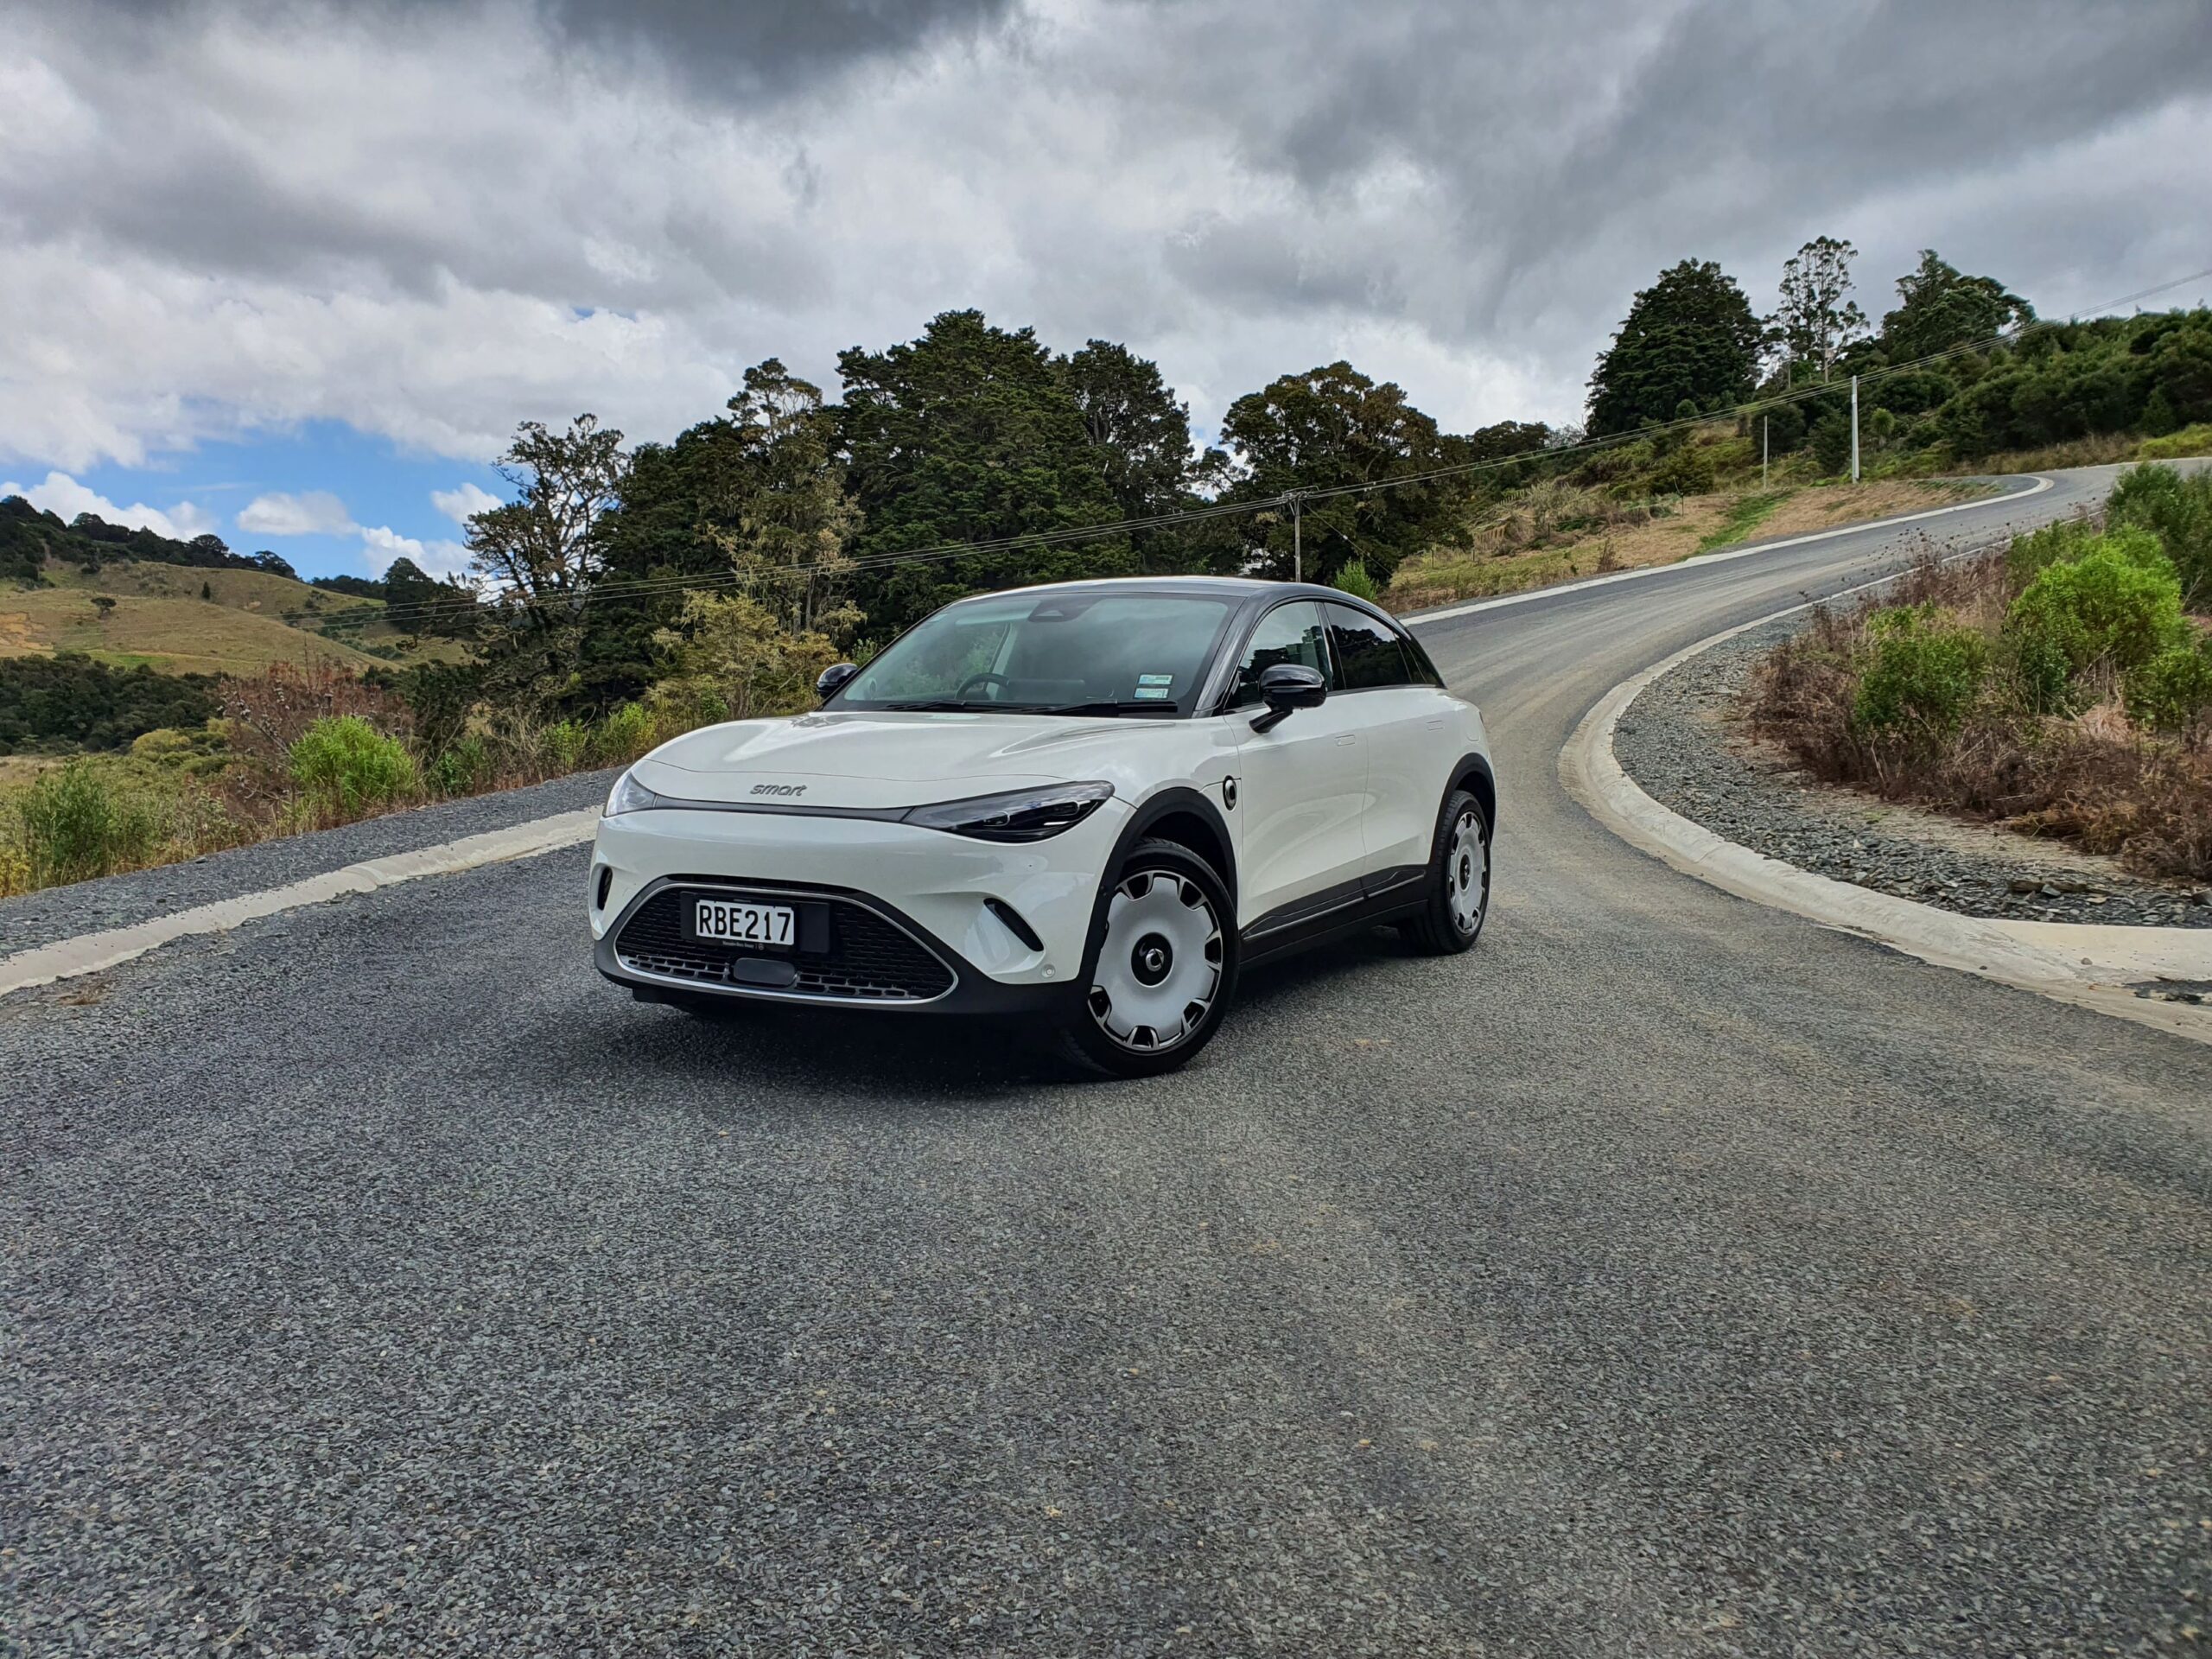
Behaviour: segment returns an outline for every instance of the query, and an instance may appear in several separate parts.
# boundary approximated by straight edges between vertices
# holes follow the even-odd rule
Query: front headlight
[[[664,805],[664,799],[636,780],[632,771],[626,769],[613,786],[603,810],[603,817],[611,817]]]
[[[988,841],[1008,842],[1034,842],[1057,835],[1081,822],[1115,794],[1112,785],[1103,781],[1060,785],[916,807],[903,815],[906,823]]]

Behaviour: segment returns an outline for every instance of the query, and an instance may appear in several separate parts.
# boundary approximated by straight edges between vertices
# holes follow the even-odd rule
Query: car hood
[[[658,794],[697,800],[869,808],[913,805],[1054,783],[1112,777],[1115,760],[1143,729],[1172,723],[1134,718],[1095,719],[957,713],[843,712],[830,710],[787,719],[742,721],[704,728],[664,744],[637,764],[638,780]]]

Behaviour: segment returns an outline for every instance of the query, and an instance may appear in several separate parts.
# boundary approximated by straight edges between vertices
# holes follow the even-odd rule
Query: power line
[[[1592,453],[1758,410],[1820,398],[1834,389],[1825,379],[1694,416],[1684,416],[1573,444],[1445,466],[1358,484],[1296,488],[1274,496],[1208,505],[1117,521],[878,553],[841,562],[838,575],[1018,550],[1063,547],[1131,532],[1281,509],[1300,503],[1360,495]],[[649,596],[673,591],[712,591],[753,585],[777,576],[804,575],[817,567],[793,563],[753,572],[734,571],[606,581],[578,594],[573,603]],[[2079,320],[2080,313],[2066,320],[2039,318],[2014,324],[1995,334],[1863,374],[1861,379],[1871,385],[1965,354],[2016,341],[2036,329],[2069,326]],[[320,620],[352,625],[400,617],[455,617],[481,601],[470,597],[369,612],[369,607]],[[2098,316],[2212,276],[2209,267],[2090,308]],[[286,613],[287,621],[312,613]]]

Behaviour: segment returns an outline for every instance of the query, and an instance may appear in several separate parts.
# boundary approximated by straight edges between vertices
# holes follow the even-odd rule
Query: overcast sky
[[[288,534],[380,564],[396,542],[450,546],[454,503],[519,420],[594,410],[635,436],[663,437],[719,410],[746,365],[774,353],[835,391],[836,350],[911,338],[936,311],[970,304],[1065,349],[1103,335],[1155,359],[1209,426],[1230,399],[1281,373],[1345,355],[1459,429],[1503,418],[1577,420],[1592,362],[1636,289],[1683,256],[1719,258],[1765,309],[1783,258],[1815,233],[1857,243],[1862,306],[1877,317],[1923,245],[2062,315],[2212,264],[2212,4],[2204,0],[1910,0],[1910,3],[1595,0],[1498,4],[1325,0],[814,0],[803,3],[359,1],[0,0],[0,479],[60,500],[67,489],[246,544]]]

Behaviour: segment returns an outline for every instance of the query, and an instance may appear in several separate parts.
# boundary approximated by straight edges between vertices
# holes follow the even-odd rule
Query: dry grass
[[[258,612],[198,599],[196,583],[191,598],[113,592],[114,607],[105,618],[92,602],[93,593],[111,590],[73,586],[0,592],[0,656],[48,654],[60,650],[79,651],[118,667],[145,664],[167,673],[251,674],[279,662],[297,666],[336,665],[359,671],[378,664],[373,657]],[[261,573],[218,572],[209,575],[257,575]]]
[[[1807,629],[1780,646],[1759,666],[1745,697],[1753,731],[1784,747],[1815,776],[1893,799],[1924,804],[2031,836],[2062,838],[2148,875],[2212,878],[2212,750],[2154,741],[2133,728],[2109,685],[2084,713],[2068,718],[2026,714],[1996,683],[1954,737],[1934,747],[1885,741],[1859,728],[1853,716],[1871,616],[1891,604],[1931,604],[1993,638],[2012,595],[2002,550],[1944,567],[1926,557],[1894,589],[1840,611],[1821,607]]]
[[[1654,504],[1611,503],[1597,491],[1576,491],[1577,502],[1548,499],[1532,507],[1527,499],[1545,489],[1573,490],[1565,486],[1540,486],[1511,499],[1507,512],[1476,528],[1462,544],[1435,549],[1404,562],[1384,597],[1392,608],[1402,611],[1538,588],[1594,574],[1671,563],[1692,556],[1761,492],[1741,488]],[[1987,493],[1985,486],[1958,480],[1890,480],[1860,484],[1821,485],[1789,489],[1754,525],[1758,537],[1789,536],[1944,505]],[[1546,532],[1546,510],[1554,522],[1580,512],[1610,515],[1609,523],[1563,534]]]

